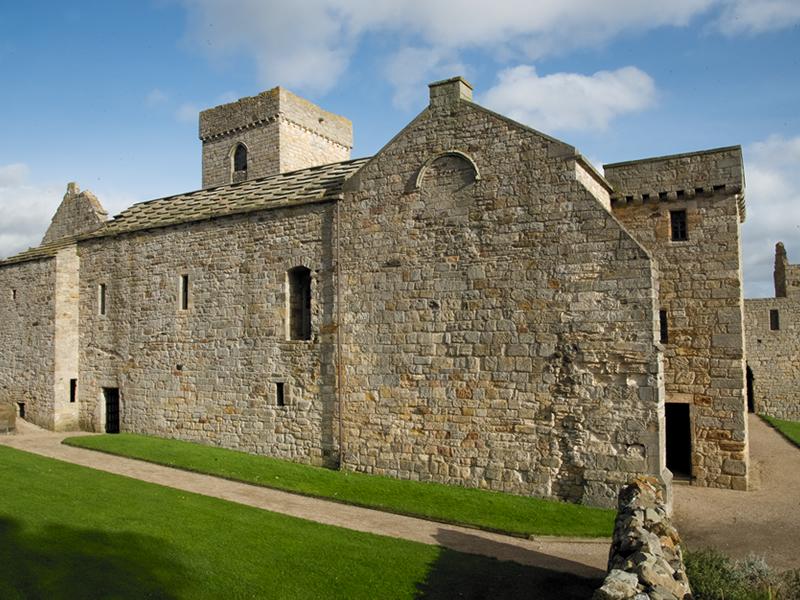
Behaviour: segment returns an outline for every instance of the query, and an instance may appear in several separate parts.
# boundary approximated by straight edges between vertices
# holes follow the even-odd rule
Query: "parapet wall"
[[[620,491],[618,501],[618,512],[609,556],[608,573],[602,587],[595,592],[592,600],[613,600],[643,598],[666,600],[683,600],[692,596],[684,564],[680,538],[670,519],[661,486],[654,479],[638,478]]]

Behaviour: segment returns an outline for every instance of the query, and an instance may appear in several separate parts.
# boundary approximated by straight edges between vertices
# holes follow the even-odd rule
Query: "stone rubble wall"
[[[55,288],[56,260],[51,258],[1,266],[0,273],[0,341],[0,404],[11,404],[17,410],[18,403],[25,403],[27,421],[52,430],[54,426],[54,366]]]
[[[315,464],[335,464],[335,415],[332,238],[333,203],[317,203],[140,232],[81,243],[80,356],[80,382],[81,426],[87,430],[104,431],[103,388],[119,388],[121,398],[121,430],[187,440]],[[286,340],[287,270],[303,264],[312,272],[312,340]],[[190,277],[189,311],[179,310],[179,283],[182,273]],[[107,316],[98,315],[96,290],[101,283],[107,284]],[[277,406],[276,382],[285,383],[286,406]]]
[[[7,402],[0,402],[0,433],[7,433],[15,431],[16,427],[16,414],[17,410],[15,406]]]
[[[745,322],[747,357],[747,365],[752,370],[753,378],[754,408],[757,413],[789,420],[800,421],[800,296],[781,298],[751,299],[745,300]],[[770,309],[778,310],[779,318],[779,330],[770,330]]]
[[[602,586],[593,594],[593,600],[690,600],[692,596],[684,565],[680,537],[669,517],[660,484],[652,479],[638,478],[619,492],[618,510],[608,564],[608,574]]]
[[[341,205],[342,394],[346,468],[407,479],[426,480],[612,506],[618,489],[634,474],[663,474],[663,389],[660,377],[660,356],[655,344],[657,281],[651,258],[578,180],[576,160],[564,155],[564,145],[465,101],[446,102],[440,98],[351,180]],[[418,188],[416,182],[423,166],[428,164]]]
[[[660,275],[660,307],[667,312],[669,338],[664,349],[667,402],[689,403],[692,429],[692,478],[696,484],[744,490],[748,486],[748,460],[744,357],[743,299],[740,252],[740,223],[743,217],[741,148],[724,149],[605,166],[604,175],[616,190],[611,206],[614,214],[656,260]],[[670,214],[672,210],[686,210],[689,241],[671,241]]]

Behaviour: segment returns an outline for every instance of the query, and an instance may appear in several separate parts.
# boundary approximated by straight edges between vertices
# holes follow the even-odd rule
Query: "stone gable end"
[[[608,505],[613,504],[616,487],[637,473],[663,474],[663,400],[659,353],[654,343],[656,279],[652,260],[576,176],[576,156],[572,148],[461,99],[445,101],[437,94],[436,101],[351,179],[339,208],[343,378],[341,382],[344,461],[349,468],[405,478],[429,480]]]

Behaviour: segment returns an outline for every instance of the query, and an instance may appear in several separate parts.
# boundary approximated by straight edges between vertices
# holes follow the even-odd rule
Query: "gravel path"
[[[54,433],[36,427],[23,421],[18,421],[18,433],[14,435],[0,435],[0,444],[96,469],[182,490],[219,498],[258,508],[335,526],[441,546],[458,551],[485,556],[539,568],[543,571],[577,575],[592,581],[605,575],[610,540],[575,540],[547,537],[523,539],[341,504],[161,466],[145,462],[63,445],[61,440],[76,433]]]
[[[755,415],[749,415],[751,490],[744,492],[680,485],[674,485],[674,517],[678,530],[689,549],[712,547],[719,549],[734,557],[743,557],[750,553],[765,557],[769,565],[779,569],[800,568],[800,450],[787,441],[777,432]]]

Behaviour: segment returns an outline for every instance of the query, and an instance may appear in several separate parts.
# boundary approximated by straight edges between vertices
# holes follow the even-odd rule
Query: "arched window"
[[[311,340],[311,271],[302,265],[291,269],[287,273],[287,284],[288,290],[287,305],[288,319],[287,336],[289,340]]]
[[[239,143],[236,147],[234,151],[233,160],[233,168],[234,172],[240,172],[247,171],[247,149],[243,144]]]

